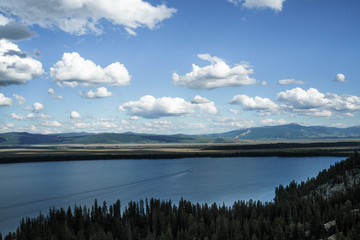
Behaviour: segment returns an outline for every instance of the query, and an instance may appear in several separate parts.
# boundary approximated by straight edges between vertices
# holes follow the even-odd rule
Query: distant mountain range
[[[23,132],[12,132],[0,134],[0,146],[19,145],[54,144],[125,144],[166,143],[194,143],[227,142],[235,142],[241,140],[310,140],[333,139],[360,139],[360,126],[346,128],[342,128],[315,126],[303,126],[296,124],[289,124],[285,125],[248,128],[223,133],[196,135],[187,135],[183,134],[167,135],[146,134],[129,132],[123,133],[74,133],[52,134],[34,134]]]

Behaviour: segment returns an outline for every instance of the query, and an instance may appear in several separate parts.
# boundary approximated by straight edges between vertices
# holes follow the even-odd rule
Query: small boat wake
[[[96,194],[91,197],[95,197],[99,195],[107,194],[110,192],[107,190],[113,190],[112,192],[146,184],[152,183],[160,181],[185,174],[190,173],[192,173],[193,169],[191,169],[193,168],[181,171],[165,175],[149,178],[143,179],[136,181],[111,186],[102,188],[95,189],[79,192],[67,194],[59,196],[50,197],[48,198],[31,201],[16,204],[0,206],[0,211],[6,209],[13,208],[35,204],[50,201],[61,199],[88,194],[94,193]]]

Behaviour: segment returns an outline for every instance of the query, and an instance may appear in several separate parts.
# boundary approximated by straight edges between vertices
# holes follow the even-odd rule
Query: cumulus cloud
[[[0,107],[11,107],[13,103],[12,99],[7,97],[2,93],[0,93]]]
[[[151,95],[147,95],[140,98],[140,100],[128,102],[118,107],[120,111],[125,111],[134,118],[134,115],[136,120],[138,116],[149,119],[156,119],[161,117],[174,116],[185,116],[195,112],[195,109],[198,108],[202,112],[210,114],[217,114],[218,111],[213,101],[211,101],[198,95],[193,98],[191,102],[188,102],[181,98],[176,97],[174,98],[169,97],[155,98]]]
[[[16,120],[26,120],[26,117],[22,115],[19,115],[15,113],[12,113],[10,114],[11,118],[12,118]]]
[[[80,90],[79,95],[85,98],[92,99],[99,98],[103,98],[113,96],[113,95],[108,89],[104,87],[99,87],[101,88],[96,88],[98,89],[94,92],[91,90],[87,92],[83,92],[81,91]]]
[[[131,76],[123,64],[121,64],[118,62],[113,63],[104,68],[101,67],[90,60],[86,60],[80,56],[76,51],[71,53],[64,53],[62,60],[58,61],[54,66],[50,68],[50,74],[52,79],[60,86],[64,85],[72,87],[76,87],[77,85],[81,85],[86,87],[90,87],[95,86],[101,84],[107,84],[111,86],[122,86],[129,85],[130,83]]]
[[[278,83],[278,84],[282,85],[297,84],[304,84],[306,83],[300,80],[292,79],[281,79],[283,80],[279,80]]]
[[[13,96],[16,100],[19,106],[22,106],[26,101],[26,99],[24,97],[17,94],[13,94]]]
[[[236,65],[232,67],[228,65],[225,61],[217,57],[208,55],[210,54],[198,54],[198,57],[203,60],[210,62],[210,65],[204,67],[200,67],[192,63],[192,71],[182,76],[178,75],[177,73],[173,73],[172,78],[173,83],[177,86],[185,86],[189,88],[196,89],[212,89],[222,87],[234,87],[255,84],[258,82],[248,75],[253,74],[253,69],[250,68],[248,64],[244,63]]]
[[[198,95],[196,95],[191,102],[191,103],[196,105],[196,106],[200,108],[201,111],[206,112],[210,114],[217,114],[218,112],[217,107],[216,109],[215,103],[209,100]]]
[[[35,102],[33,105],[32,111],[38,113],[44,109],[44,105],[38,102]]]
[[[345,82],[345,75],[340,73],[338,74],[337,74],[334,80],[334,81],[339,82]]]
[[[162,117],[173,116],[184,116],[194,112],[194,105],[186,101],[182,98],[177,98],[179,97],[174,98],[168,97],[156,98],[150,95],[142,96],[139,101],[131,101],[119,106],[119,110],[126,111],[129,115],[140,116],[144,118],[150,119],[154,119]]]
[[[40,0],[12,0],[10,1],[0,1],[0,10],[10,15],[14,16],[22,22],[28,25],[32,25],[37,24],[44,28],[52,28],[56,27],[68,33],[79,35],[90,33],[100,34],[103,30],[103,24],[104,20],[114,25],[119,25],[124,27],[126,31],[133,35],[135,34],[135,30],[140,27],[146,27],[150,29],[154,29],[161,22],[166,19],[171,18],[177,9],[169,8],[164,4],[154,6],[149,3],[142,0],[107,0],[103,1],[93,0],[75,0],[77,1],[63,0],[44,1]]]
[[[275,114],[281,114],[290,113],[292,118],[295,114],[316,117],[328,117],[345,115],[346,116],[353,117],[355,112],[360,112],[360,97],[346,94],[340,95],[332,93],[322,93],[314,88],[309,88],[308,91],[298,87],[292,89],[280,92],[277,95],[277,101],[281,102],[281,105],[274,102],[268,98],[256,97],[250,97],[246,95],[235,95],[229,103],[232,104],[236,104],[242,106],[243,110],[250,111],[256,111],[260,117],[261,116]]]
[[[360,111],[360,97],[352,95],[345,94],[340,96],[336,94],[332,93],[327,93],[325,98],[329,100],[328,108],[334,111],[339,111],[343,112],[350,111]]]
[[[278,100],[284,102],[289,111],[291,111],[305,115],[314,116],[318,116],[327,117],[332,116],[334,112],[339,112],[348,113],[360,111],[360,97],[346,94],[342,95],[338,95],[333,93],[328,93],[324,94],[313,88],[306,90],[299,88],[295,88],[278,94]]]
[[[72,111],[70,115],[70,118],[75,119],[80,119],[81,117],[81,116],[78,112],[74,111]]]
[[[24,84],[28,81],[33,79],[39,77],[44,71],[40,62],[28,56],[21,51],[16,44],[10,42],[6,40],[0,40],[0,86],[5,86],[13,84]]]
[[[301,109],[309,109],[318,107],[326,105],[329,101],[326,97],[325,99],[325,94],[321,93],[316,89],[312,88],[307,89],[309,90],[304,90],[298,87],[293,89],[278,93],[277,98],[279,101],[284,102],[288,104],[294,108]]]
[[[57,96],[55,93],[54,89],[50,88],[48,90],[49,95],[54,98],[56,98],[61,100],[64,98],[61,96]]]
[[[285,0],[227,0],[235,5],[242,4],[243,7],[252,8],[270,8],[276,11],[280,11],[282,10],[283,2],[287,1]]]
[[[242,106],[243,109],[247,111],[256,110],[259,114],[260,115],[267,115],[275,113],[277,113],[280,107],[275,103],[268,98],[264,98],[256,96],[257,97],[250,97],[246,95],[235,95],[229,103],[232,104],[236,104]]]
[[[49,119],[52,118],[48,115],[42,114],[36,114],[36,115],[32,113],[30,113],[25,116],[20,114],[12,113],[10,114],[11,118],[12,118],[16,120],[32,120],[37,118],[40,119]]]

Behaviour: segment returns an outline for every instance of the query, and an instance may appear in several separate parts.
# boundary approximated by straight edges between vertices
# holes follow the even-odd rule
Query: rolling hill
[[[12,132],[0,134],[0,146],[28,145],[51,144],[127,144],[166,143],[198,143],[221,142],[235,142],[241,140],[312,140],[335,139],[353,139],[360,138],[360,126],[346,128],[342,128],[315,126],[303,126],[296,124],[288,124],[286,125],[247,128],[223,133],[196,135],[187,135],[183,134],[167,135],[146,134],[129,132],[123,133],[73,133],[51,134],[34,134],[23,132]]]

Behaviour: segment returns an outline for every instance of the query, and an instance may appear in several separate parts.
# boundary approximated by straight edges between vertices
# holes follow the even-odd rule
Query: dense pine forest
[[[292,182],[286,186],[281,185],[276,188],[274,202],[242,201],[235,202],[233,206],[198,204],[183,200],[175,204],[170,201],[165,201],[154,199],[130,202],[123,210],[120,201],[108,206],[107,202],[99,203],[95,200],[94,204],[91,208],[76,206],[72,209],[50,209],[47,217],[41,214],[36,218],[27,218],[22,220],[16,232],[7,234],[3,239],[148,239],[219,239],[326,239],[330,237],[334,239],[360,239],[360,158],[357,152],[351,157],[320,172],[317,177],[300,183]]]

